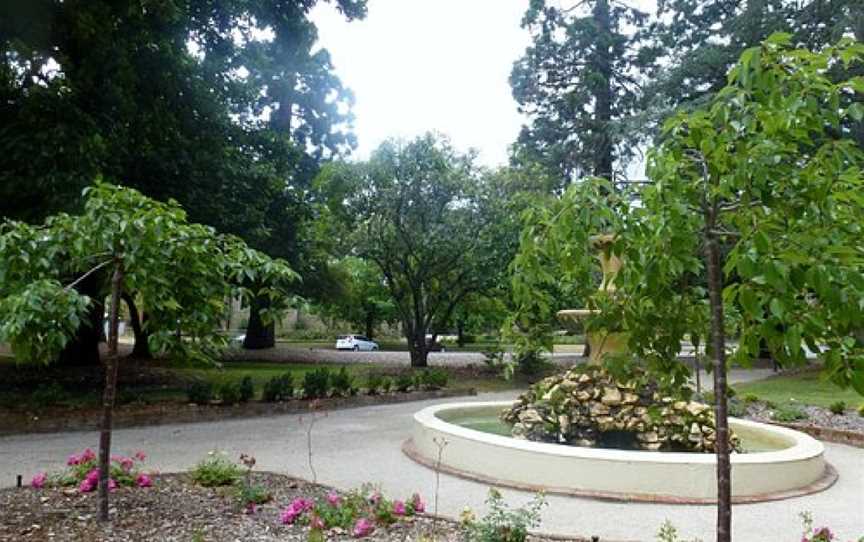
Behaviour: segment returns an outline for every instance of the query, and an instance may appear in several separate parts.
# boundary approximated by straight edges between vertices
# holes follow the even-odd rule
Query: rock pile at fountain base
[[[649,380],[641,369],[636,368],[626,383],[618,381],[600,365],[584,365],[575,367],[561,374],[549,377],[536,384],[500,415],[502,420],[512,425],[512,435],[516,438],[581,446],[627,447],[645,450],[715,452],[716,429],[715,418],[711,407],[702,403],[687,401],[660,393],[657,385]],[[738,438],[730,432],[730,450],[741,450]]]

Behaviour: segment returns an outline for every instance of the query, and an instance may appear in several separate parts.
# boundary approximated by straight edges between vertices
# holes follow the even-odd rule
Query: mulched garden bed
[[[282,525],[279,513],[296,498],[325,497],[330,488],[281,475],[270,473],[253,473],[252,482],[266,486],[274,500],[258,507],[254,514],[247,514],[238,505],[230,488],[205,488],[194,484],[186,474],[169,474],[154,476],[151,488],[120,488],[111,495],[112,521],[104,527],[95,521],[96,493],[79,494],[75,488],[38,490],[30,488],[0,490],[0,541],[142,541],[149,540],[172,541],[307,541],[308,528],[300,525]],[[425,515],[418,515],[386,527],[379,527],[370,535],[362,539],[372,541],[441,540],[460,540],[464,538],[460,526],[454,522]],[[357,540],[348,533],[332,530],[325,533],[328,540]],[[539,537],[528,537],[535,542],[547,540]]]

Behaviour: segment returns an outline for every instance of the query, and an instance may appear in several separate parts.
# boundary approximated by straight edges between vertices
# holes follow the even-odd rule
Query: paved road
[[[439,401],[394,405],[386,405],[331,412],[317,422],[313,433],[314,463],[320,482],[348,489],[370,481],[379,483],[388,494],[402,496],[418,490],[432,500],[435,474],[402,455],[400,445],[411,433],[413,412]],[[213,449],[225,450],[233,458],[244,452],[256,455],[260,468],[311,479],[307,463],[304,424],[309,420],[293,414],[275,417],[196,424],[163,426],[118,430],[114,434],[115,450],[130,453],[140,449],[149,453],[151,467],[165,472],[187,469]],[[798,513],[809,510],[819,524],[829,524],[844,542],[864,534],[864,450],[827,443],[826,457],[841,473],[837,485],[822,493],[778,502],[736,506],[734,510],[734,534],[737,542],[799,541],[800,537]],[[689,541],[694,536],[707,541],[713,539],[714,508],[710,506],[629,504],[551,495],[541,528],[546,532],[581,536],[600,535],[602,540],[654,540],[654,535],[664,520],[669,518]],[[0,486],[10,486],[19,472],[28,479],[38,470],[60,468],[65,457],[87,446],[96,447],[97,433],[90,432],[0,437]],[[455,518],[465,505],[482,511],[487,487],[479,483],[441,475],[439,512]],[[525,492],[506,490],[505,497],[512,503],[526,502],[531,496]],[[501,400],[513,398],[513,392],[481,395],[475,400]]]

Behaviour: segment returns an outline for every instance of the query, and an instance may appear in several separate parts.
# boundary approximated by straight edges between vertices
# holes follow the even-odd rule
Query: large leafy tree
[[[447,140],[427,134],[409,142],[389,141],[381,145],[367,162],[354,165],[339,165],[327,170],[320,181],[330,186],[332,216],[340,218],[346,235],[341,241],[341,245],[360,257],[374,263],[383,277],[410,348],[412,366],[426,366],[428,351],[427,334],[436,335],[450,320],[456,309],[469,295],[487,290],[493,285],[498,272],[505,267],[508,256],[496,241],[494,228],[495,202],[484,189],[483,177],[474,165],[472,156],[456,153]]]
[[[708,103],[713,95],[726,85],[726,75],[745,49],[756,46],[774,32],[788,32],[793,34],[795,42],[817,49],[835,42],[845,35],[854,35],[859,41],[864,39],[864,7],[855,0],[824,0],[809,2],[791,2],[784,0],[663,0],[658,3],[657,18],[641,32],[658,55],[647,94],[649,103],[665,112],[682,105],[693,107]]]
[[[99,520],[108,520],[108,483],[113,411],[118,373],[118,321],[121,295],[134,290],[146,298],[154,309],[150,318],[157,323],[149,341],[158,350],[168,352],[175,358],[206,359],[224,345],[225,339],[217,332],[230,296],[267,296],[271,303],[270,317],[285,306],[287,284],[297,276],[284,262],[273,260],[247,247],[240,239],[219,235],[212,228],[188,222],[184,211],[174,202],[163,204],[143,196],[134,190],[101,183],[87,189],[83,215],[54,214],[38,227],[21,222],[4,222],[0,235],[0,340],[11,343],[17,362],[50,363],[74,335],[93,300],[75,290],[74,285],[85,277],[100,276],[110,294],[108,355],[104,358],[105,378],[99,457]],[[255,292],[240,286],[249,278],[263,286]]]
[[[191,219],[237,235],[270,254],[290,258],[297,269],[313,270],[303,237],[310,215],[305,189],[320,160],[345,151],[352,145],[346,111],[351,99],[334,76],[325,50],[313,51],[316,30],[307,17],[316,0],[247,2],[187,0],[144,5],[139,2],[38,0],[0,5],[0,216],[36,222],[54,211],[80,209],[80,191],[98,174],[161,200],[176,199],[187,209]],[[63,358],[75,360],[97,360],[98,325],[80,329],[79,340],[69,343]],[[365,0],[337,0],[336,4],[349,19],[365,15]],[[82,281],[75,287],[93,298],[102,297],[91,281]],[[94,324],[101,319],[101,311],[94,304],[91,319]],[[140,337],[156,324],[150,320],[138,329]],[[148,300],[138,297],[148,312]]]
[[[590,266],[588,235],[613,231],[616,239],[610,250],[624,257],[625,265],[616,278],[615,296],[594,295],[589,301],[605,312],[588,325],[619,326],[630,333],[630,346],[652,371],[673,384],[686,376],[686,367],[674,360],[686,335],[708,337],[714,381],[717,426],[718,540],[731,540],[731,496],[726,399],[726,331],[738,338],[732,359],[745,366],[758,356],[762,342],[787,366],[805,362],[804,345],[821,354],[825,376],[840,386],[851,386],[864,395],[864,345],[854,337],[864,322],[864,258],[860,217],[864,207],[864,157],[850,130],[864,115],[861,105],[847,97],[864,93],[864,80],[860,77],[834,82],[832,67],[854,70],[864,54],[864,45],[848,41],[818,52],[791,48],[789,35],[777,34],[760,46],[746,50],[728,76],[728,84],[704,107],[672,117],[664,126],[661,145],[649,152],[649,174],[653,183],[639,193],[639,206],[617,205],[592,187],[594,181],[569,189],[557,209],[539,210],[532,229],[526,230],[517,264],[524,271],[519,290],[523,297],[559,276],[578,284]],[[557,263],[569,274],[536,270],[545,260]],[[539,297],[540,309],[550,300]]]
[[[332,267],[338,286],[322,304],[325,313],[334,319],[346,321],[359,329],[363,329],[366,337],[373,338],[377,327],[382,323],[397,320],[393,302],[380,270],[372,262],[353,256],[348,256],[335,263]]]
[[[535,0],[530,3],[522,24],[531,33],[532,41],[524,56],[515,63],[511,76],[513,94],[522,112],[528,115],[529,124],[523,127],[515,148],[517,163],[541,163],[559,178],[558,188],[564,188],[575,178],[594,175],[611,179],[633,154],[633,145],[628,136],[635,133],[627,127],[637,105],[640,83],[638,70],[645,61],[639,46],[640,35],[627,30],[627,26],[644,24],[647,14],[615,0],[592,0],[563,7],[557,2]]]

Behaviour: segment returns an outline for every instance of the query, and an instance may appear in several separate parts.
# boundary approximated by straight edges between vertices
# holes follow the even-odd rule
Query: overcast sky
[[[356,157],[363,158],[389,136],[412,137],[429,130],[439,131],[451,137],[455,145],[462,150],[473,147],[480,151],[481,162],[488,165],[505,164],[508,145],[515,140],[522,122],[510,93],[508,79],[512,64],[524,51],[530,39],[519,25],[529,0],[369,0],[368,19],[347,23],[329,3],[319,3],[312,16],[318,26],[321,45],[330,50],[338,76],[356,94],[355,129],[359,142]]]
[[[353,90],[356,97],[355,130],[360,144],[354,158],[363,159],[386,138],[393,136],[409,138],[433,130],[449,135],[458,149],[476,148],[484,165],[506,164],[508,146],[516,139],[523,120],[512,97],[508,79],[514,61],[522,55],[531,40],[519,24],[530,0],[368,0],[368,18],[349,23],[328,3],[320,2],[311,15],[319,29],[320,44],[331,52],[336,71],[343,83]],[[632,5],[652,10],[655,0],[631,0]]]

